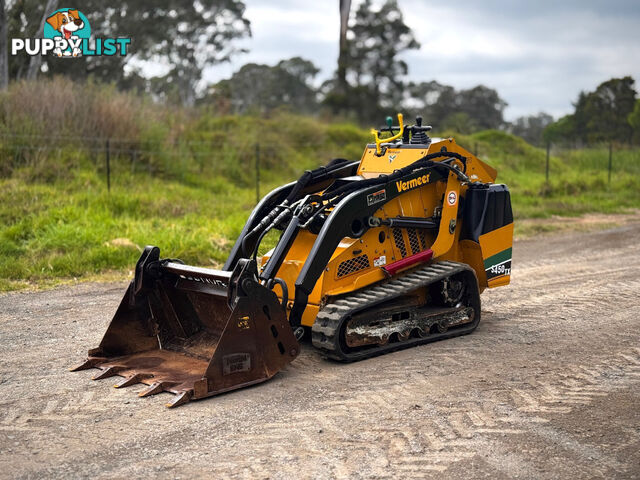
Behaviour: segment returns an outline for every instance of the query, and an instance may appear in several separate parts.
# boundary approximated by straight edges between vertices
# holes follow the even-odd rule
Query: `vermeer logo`
[[[396,186],[399,193],[405,191],[421,186],[425,184],[429,183],[430,174],[427,174],[420,177],[415,178],[405,182],[401,181],[396,181]]]
[[[43,34],[44,38],[13,38],[11,45],[11,54],[15,56],[22,51],[31,56],[51,54],[63,58],[76,58],[82,56],[101,56],[126,55],[128,47],[131,42],[131,38],[96,38],[91,43],[91,28],[87,18],[83,13],[76,9],[63,8],[55,11],[47,17]]]

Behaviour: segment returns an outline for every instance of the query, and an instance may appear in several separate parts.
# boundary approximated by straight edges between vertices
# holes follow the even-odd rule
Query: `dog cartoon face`
[[[56,12],[45,20],[56,30],[60,32],[65,39],[69,39],[75,31],[84,28],[84,22],[80,19],[78,10],[69,10],[65,12]]]

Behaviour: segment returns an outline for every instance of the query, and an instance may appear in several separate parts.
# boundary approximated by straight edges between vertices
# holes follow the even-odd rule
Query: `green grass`
[[[499,131],[485,131],[469,136],[454,136],[459,143],[472,151],[477,148],[479,157],[498,170],[498,181],[507,184],[511,190],[515,218],[545,218],[555,215],[574,216],[592,212],[619,213],[638,208],[640,204],[640,150],[618,148],[614,151],[611,182],[608,181],[608,148],[595,148],[556,152],[551,150],[549,183],[545,176],[546,154],[545,150],[533,147],[520,138]]]
[[[129,275],[144,244],[158,245],[165,256],[178,257],[191,264],[217,266],[222,264],[255,203],[252,170],[254,158],[233,144],[222,143],[220,160],[203,167],[189,154],[155,158],[156,166],[160,166],[153,177],[144,169],[131,171],[127,158],[114,158],[113,188],[108,194],[102,166],[96,167],[90,157],[80,151],[13,168],[10,176],[0,179],[0,291],[52,284],[70,279],[93,279],[115,272],[111,277],[124,278]],[[510,185],[516,219],[547,217],[553,215],[578,215],[589,212],[622,212],[640,207],[640,151],[615,151],[612,184],[607,181],[607,149],[595,149],[566,152],[552,157],[550,183],[545,182],[545,152],[502,132],[489,131],[467,136],[456,136],[459,143],[472,150],[477,146],[480,158],[499,169],[499,180]],[[269,142],[281,139],[277,151],[263,151],[262,194],[279,184],[295,179],[305,169],[323,163],[330,158],[326,151],[334,153],[343,148],[347,158],[358,159],[368,137],[365,131],[349,125],[329,125],[311,119],[290,116],[281,138],[272,132]],[[221,127],[232,128],[242,123],[242,119],[206,119],[194,132],[209,132]],[[327,149],[315,146],[319,141],[326,143]]]
[[[37,282],[54,277],[81,277],[113,269],[131,269],[140,253],[140,248],[147,244],[159,245],[167,255],[176,256],[204,265],[218,265],[223,262],[230,245],[228,240],[239,234],[247,212],[253,207],[254,200],[252,191],[221,182],[213,183],[210,188],[194,187],[174,181],[143,178],[139,176],[120,177],[118,183],[109,194],[99,177],[82,172],[74,181],[45,184],[30,184],[14,179],[0,181],[0,278],[5,280],[4,287],[21,279]]]

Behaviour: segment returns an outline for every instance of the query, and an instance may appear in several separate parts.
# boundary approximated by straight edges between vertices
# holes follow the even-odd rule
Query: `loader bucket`
[[[169,407],[262,382],[271,378],[299,354],[299,346],[276,295],[258,282],[255,261],[241,260],[233,273],[187,266],[175,262],[159,259],[158,247],[147,247],[137,263],[135,275],[98,348],[90,350],[88,360],[71,371],[93,368],[102,370],[93,379],[117,376],[125,378],[114,387],[124,387],[139,383],[149,386],[138,395],[145,396],[166,391],[176,395]]]

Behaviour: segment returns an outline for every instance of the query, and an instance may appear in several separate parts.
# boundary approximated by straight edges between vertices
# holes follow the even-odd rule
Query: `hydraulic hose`
[[[337,171],[345,167],[350,161],[343,158],[335,158],[326,165],[310,171],[305,171],[298,180],[285,200],[264,217],[262,221],[246,234],[242,241],[242,253],[244,257],[251,253],[256,257],[258,248],[261,241],[270,229],[284,221],[285,217],[289,215],[289,205],[296,201],[302,190],[310,184],[330,178]],[[260,235],[257,243],[252,251],[247,245],[249,240],[253,239],[256,235]]]
[[[343,195],[358,189],[364,188],[393,181],[405,175],[418,168],[430,167],[441,168],[445,168],[453,172],[463,180],[469,181],[465,174],[454,167],[445,163],[431,161],[436,158],[448,157],[455,158],[466,164],[466,157],[454,152],[444,152],[436,152],[425,156],[413,163],[407,166],[397,170],[390,174],[347,184],[322,196],[323,200]]]

